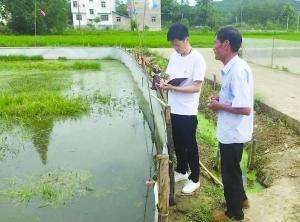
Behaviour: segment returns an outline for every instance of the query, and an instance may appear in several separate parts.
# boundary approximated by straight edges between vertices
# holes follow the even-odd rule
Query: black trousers
[[[191,172],[189,178],[194,182],[198,182],[199,180],[200,169],[199,164],[199,156],[197,143],[196,138],[196,131],[198,122],[196,115],[185,115],[171,114],[172,131],[175,150],[177,161],[177,166],[176,171],[185,174],[190,168]]]
[[[237,220],[241,220],[244,218],[243,209],[243,201],[247,199],[243,185],[242,176],[242,172],[240,166],[240,162],[242,158],[243,150],[243,144],[241,143],[225,144],[219,143],[221,158],[221,169],[222,179],[224,187],[224,194],[226,202],[227,210],[226,214],[230,217],[234,217]]]

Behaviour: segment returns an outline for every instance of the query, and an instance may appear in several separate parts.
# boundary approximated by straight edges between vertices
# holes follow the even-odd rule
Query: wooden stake
[[[169,158],[169,170],[170,186],[170,190],[169,203],[171,206],[175,205],[175,185],[174,170],[175,152],[172,134],[171,115],[171,111],[170,106],[167,106],[165,109],[166,128],[167,134],[167,143]]]
[[[213,89],[216,90],[216,85],[217,81],[215,73],[213,76]]]
[[[254,140],[253,139],[252,143],[249,148],[248,153],[248,168],[249,170],[253,170],[254,168],[255,157],[256,147],[256,141]]]
[[[144,70],[145,67],[145,59],[142,55],[141,59],[142,61],[142,66]]]
[[[158,222],[168,222],[169,208],[169,159],[168,155],[157,155],[156,158],[157,158],[158,176]]]

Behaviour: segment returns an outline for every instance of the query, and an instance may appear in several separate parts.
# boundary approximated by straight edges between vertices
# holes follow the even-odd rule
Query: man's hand
[[[165,80],[163,79],[161,79],[159,84],[156,85],[161,89],[165,91],[172,90],[174,86],[170,85],[172,84],[167,84]]]
[[[222,110],[223,110],[223,106],[220,102],[219,104],[219,101],[215,100],[211,100],[211,102],[209,102],[207,106],[212,110],[216,112]]]
[[[219,101],[219,96],[215,95],[211,95],[210,97],[209,95],[209,102],[213,101],[211,100]]]
[[[219,101],[215,100],[211,100],[211,102],[209,102],[207,106],[212,110],[216,112],[220,111],[221,110],[234,114],[241,115],[247,115],[247,116],[251,114],[251,107],[231,107],[231,105],[229,105],[221,104]]]
[[[165,91],[173,90],[174,88],[174,86],[170,84],[165,84],[162,89]]]

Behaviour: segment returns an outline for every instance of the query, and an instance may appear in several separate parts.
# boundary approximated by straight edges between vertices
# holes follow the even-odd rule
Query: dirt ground
[[[258,110],[255,122],[255,130],[254,137],[257,142],[257,158],[255,166],[256,166],[258,179],[267,188],[260,192],[254,193],[248,195],[251,203],[251,208],[245,211],[245,215],[246,221],[257,222],[295,222],[300,221],[300,140],[300,136],[288,128],[280,121],[275,122]]]
[[[272,186],[260,192],[248,195],[249,200],[250,198],[251,207],[245,211],[245,221],[258,222],[296,222],[300,221],[300,195],[299,191],[300,177],[283,177],[283,178],[276,180]]]

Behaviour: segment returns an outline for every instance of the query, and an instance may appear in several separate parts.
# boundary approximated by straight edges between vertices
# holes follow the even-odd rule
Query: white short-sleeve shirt
[[[181,56],[181,54],[174,52],[170,57],[166,72],[170,77],[170,79],[179,78],[188,78],[179,86],[188,86],[192,85],[194,81],[203,81],[205,75],[206,69],[206,65],[202,55],[198,52],[193,49],[189,54],[185,56]],[[197,115],[198,111],[199,101],[200,92],[196,93],[187,93],[177,92],[172,90],[168,92],[168,104],[171,108],[171,113],[175,114],[184,115]]]
[[[219,102],[234,107],[240,108],[247,107],[251,107],[251,112],[249,116],[243,115],[233,114],[228,112],[222,111],[218,111],[217,132],[217,137],[218,141],[224,144],[239,143],[245,143],[251,140],[253,131],[253,77],[252,72],[250,68],[247,63],[236,55],[236,56],[229,61],[224,67],[221,72],[222,81],[221,84],[221,88]]]

